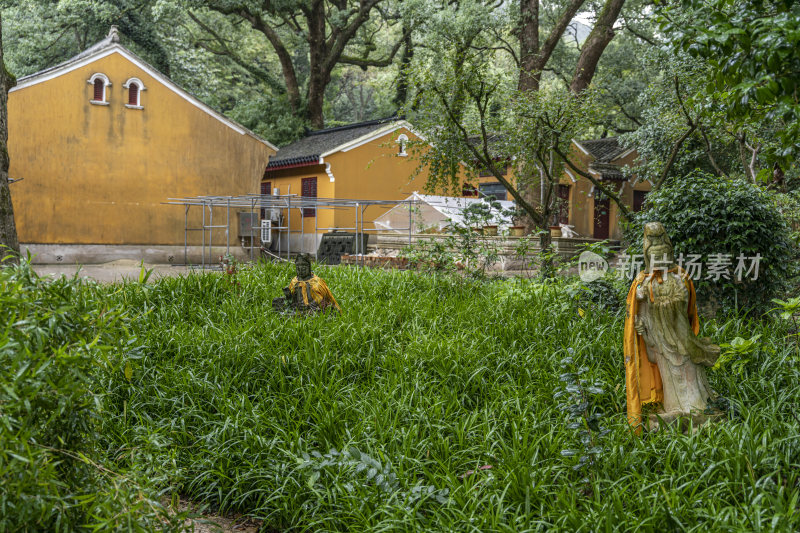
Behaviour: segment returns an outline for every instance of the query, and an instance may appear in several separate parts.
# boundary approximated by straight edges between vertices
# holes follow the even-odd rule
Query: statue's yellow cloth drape
[[[296,288],[300,290],[302,295],[303,301],[305,305],[309,305],[309,294],[314,301],[323,309],[332,306],[338,311],[342,311],[339,306],[324,280],[314,274],[310,279],[303,281],[294,276],[289,285],[289,290],[293,292]]]
[[[641,406],[644,404],[663,401],[663,393],[661,377],[657,365],[649,361],[645,342],[642,336],[637,333],[634,326],[638,308],[638,303],[636,297],[636,290],[647,278],[652,276],[654,282],[662,283],[661,271],[656,271],[651,274],[644,272],[639,273],[632,284],[627,297],[627,309],[624,327],[624,346],[625,378],[628,422],[639,431],[641,420]],[[689,292],[688,307],[687,311],[689,322],[696,336],[699,332],[699,323],[696,304],[696,293],[691,279],[678,266],[670,270],[670,272],[680,273]],[[650,296],[652,302],[652,290]]]

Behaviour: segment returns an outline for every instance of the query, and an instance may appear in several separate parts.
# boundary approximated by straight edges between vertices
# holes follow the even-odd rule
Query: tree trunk
[[[309,34],[308,38],[309,46],[309,76],[307,117],[314,129],[324,129],[324,119],[323,110],[325,89],[330,80],[330,72],[326,67],[326,56],[328,52],[325,41],[326,28],[325,23],[325,12],[321,2],[315,2],[307,14]]]
[[[569,88],[573,94],[579,94],[588,87],[596,71],[600,59],[605,49],[614,36],[613,26],[617,19],[624,4],[625,0],[607,0],[594,26],[582,48],[578,61],[576,70]]]
[[[327,83],[315,76],[310,79],[309,85],[307,111],[307,117],[313,129],[320,129],[324,128],[324,91]]]
[[[8,115],[7,110],[8,92],[16,83],[15,78],[7,71],[4,60],[2,44],[2,16],[0,13],[0,244],[8,248],[0,249],[0,259],[6,256],[9,249],[19,253],[19,245],[9,185],[9,178],[8,173],[10,161],[7,147],[8,133]]]
[[[403,31],[406,36],[404,40],[404,50],[400,60],[399,71],[397,79],[397,87],[394,102],[397,109],[402,109],[406,103],[408,95],[408,69],[410,68],[414,53],[414,47],[411,34],[408,27],[404,24]]]
[[[542,67],[539,60],[539,0],[522,0],[520,8],[520,26],[519,30],[520,52],[520,73],[518,83],[518,91],[538,91]]]

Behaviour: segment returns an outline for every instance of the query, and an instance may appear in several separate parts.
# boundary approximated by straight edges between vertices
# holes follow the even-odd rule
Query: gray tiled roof
[[[319,160],[320,155],[377,130],[392,122],[399,120],[396,116],[383,119],[375,120],[320,130],[310,132],[303,138],[279,149],[276,155],[270,157],[267,170],[312,163]]]
[[[615,159],[628,150],[620,145],[616,137],[609,137],[607,138],[582,140],[578,143],[589,152],[595,159],[598,163],[606,163]]]
[[[590,169],[600,173],[603,179],[614,180],[624,180],[625,178],[621,166],[614,164],[593,162],[589,164]]]

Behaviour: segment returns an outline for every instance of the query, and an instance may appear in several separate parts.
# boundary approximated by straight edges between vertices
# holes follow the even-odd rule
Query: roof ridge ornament
[[[118,43],[120,42],[119,31],[117,26],[115,25],[111,25],[109,33],[107,37],[110,38],[111,43]]]

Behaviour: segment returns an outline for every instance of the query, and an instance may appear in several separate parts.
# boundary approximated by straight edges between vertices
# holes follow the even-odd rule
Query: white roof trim
[[[577,179],[571,170],[565,166],[564,169],[568,176],[571,180],[573,183],[577,183]]]
[[[135,83],[139,86],[139,90],[142,91],[146,90],[146,88],[143,83],[139,78],[135,77],[131,77],[123,84],[123,88],[130,88],[130,83]]]
[[[60,67],[44,72],[40,75],[35,74],[19,80],[17,85],[8,92],[14,92],[55,78],[84,66],[104,57],[117,53],[124,57],[185,100],[199,109],[212,116],[238,133],[251,136],[277,152],[278,148],[271,143],[259,137],[247,129],[214,110],[179,87],[125,48],[115,43],[108,47],[74,62],[68,63]]]
[[[340,151],[346,152],[363,145],[394,131],[402,127],[399,122],[392,122],[380,128],[355,139],[338,146],[322,154],[321,157],[324,157]]]
[[[93,74],[87,81],[88,84],[94,84],[94,82],[98,79],[104,80],[103,81],[105,86],[107,87],[112,85],[110,81],[106,75],[98,72],[98,73]]]
[[[592,157],[589,151],[586,150],[577,140],[573,139],[572,138],[572,142],[585,154],[591,157]]]
[[[399,120],[391,122],[380,128],[355,139],[338,146],[320,155],[323,158],[338,152],[345,152],[349,151],[402,128],[406,129],[421,139],[426,140],[424,137],[414,130],[408,122],[404,120]]]
[[[631,154],[632,153],[636,152],[636,148],[630,148],[630,149],[612,159],[611,162],[616,161],[625,157]]]

